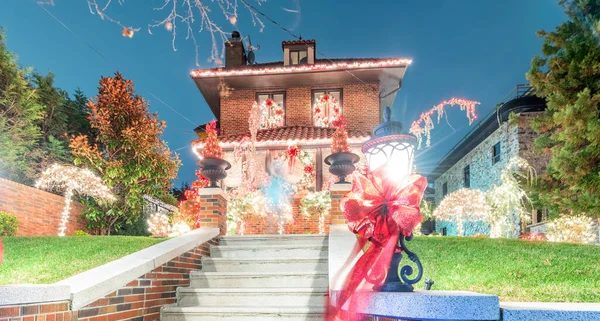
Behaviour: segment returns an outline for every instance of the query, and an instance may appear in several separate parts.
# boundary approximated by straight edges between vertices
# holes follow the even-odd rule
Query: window
[[[323,127],[328,127],[331,125],[331,121],[335,118],[336,114],[342,115],[342,104],[343,96],[342,89],[321,89],[317,90],[313,90],[312,101],[313,125]],[[325,103],[321,102],[322,97],[326,95],[331,98]]]
[[[280,111],[275,108],[266,108],[265,113],[261,117],[261,125],[260,129],[270,128],[284,126],[285,124],[285,92],[275,92],[271,93],[256,93],[256,101],[260,104],[265,103],[269,98],[277,105],[281,107]]]
[[[501,145],[499,141],[498,143],[493,146],[492,149],[492,165],[493,165],[501,161]]]
[[[463,171],[464,183],[464,187],[466,188],[470,188],[470,165],[468,165],[464,167]]]
[[[308,55],[307,50],[297,50],[295,51],[290,51],[290,65],[293,65],[306,64]]]
[[[443,182],[442,191],[442,196],[445,197],[447,195],[448,191],[448,189],[447,182],[445,182],[444,184]]]

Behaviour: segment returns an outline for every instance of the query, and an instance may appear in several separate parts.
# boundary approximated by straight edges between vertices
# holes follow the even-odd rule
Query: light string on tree
[[[71,205],[72,198],[75,193],[86,196],[94,197],[94,199],[112,202],[116,199],[108,187],[102,183],[102,179],[95,175],[91,170],[57,164],[53,164],[42,173],[36,183],[34,187],[47,190],[65,190],[65,206],[61,215],[61,221],[59,227],[59,236],[65,236]]]
[[[207,137],[202,145],[201,154],[203,158],[209,157],[210,158],[214,158],[223,159],[223,152],[218,140],[217,133],[216,124],[216,120],[213,120],[206,125],[206,129]]]
[[[332,140],[331,151],[332,153],[349,152],[350,150],[348,140],[348,135],[345,127],[347,124],[346,118],[343,116],[339,116],[331,123],[336,129],[332,136]]]
[[[475,110],[476,106],[480,104],[479,102],[458,98],[453,98],[444,101],[427,111],[422,113],[418,120],[414,121],[411,125],[410,132],[417,137],[419,150],[422,146],[422,136],[426,135],[426,147],[430,147],[431,131],[434,127],[434,123],[432,119],[433,114],[437,112],[437,118],[438,124],[445,113],[444,106],[450,106],[459,105],[461,111],[465,111],[470,125],[477,117]]]
[[[333,122],[339,117],[341,112],[341,108],[336,98],[327,94],[322,95],[315,103],[313,107],[313,125],[321,127],[331,127]]]

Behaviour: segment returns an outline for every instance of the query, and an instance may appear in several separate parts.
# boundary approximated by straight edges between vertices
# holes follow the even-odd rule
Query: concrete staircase
[[[202,271],[195,271],[190,274],[190,286],[177,288],[177,304],[163,307],[161,313],[161,321],[190,321],[229,320],[233,321],[258,320],[320,321],[324,319],[325,302],[328,284],[328,238],[323,235],[256,235],[252,236],[227,236],[222,238],[219,246],[211,246],[211,256],[202,258]]]

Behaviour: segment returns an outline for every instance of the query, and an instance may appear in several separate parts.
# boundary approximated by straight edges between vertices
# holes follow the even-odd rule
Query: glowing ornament
[[[173,23],[169,21],[168,20],[165,24],[165,29],[168,31],[172,31],[173,27]]]
[[[123,36],[126,37],[132,38],[134,36],[135,30],[132,28],[124,27],[122,33]]]
[[[103,184],[102,179],[89,170],[75,167],[62,165],[58,164],[54,164],[45,170],[36,182],[35,187],[47,190],[64,190],[65,206],[62,213],[58,236],[64,236],[67,228],[67,224],[71,205],[72,197],[76,191],[81,195],[93,197],[97,200],[114,201],[115,199],[107,186]]]

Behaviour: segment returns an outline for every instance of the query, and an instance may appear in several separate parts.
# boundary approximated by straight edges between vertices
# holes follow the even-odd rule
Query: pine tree
[[[38,101],[37,93],[29,84],[28,78],[30,75],[28,70],[19,68],[14,55],[7,50],[4,30],[0,29],[0,162],[0,176],[22,183],[31,184],[33,173],[31,165],[36,159],[36,149],[38,145],[38,140],[41,136],[41,132],[37,124],[43,117],[43,107]]]
[[[600,92],[600,3],[592,1],[583,0],[563,1],[561,3],[570,19],[551,32],[541,31],[537,34],[545,40],[542,49],[543,57],[534,58],[527,76],[537,90],[537,94],[547,99],[547,112],[533,122],[533,127],[540,135],[536,142],[538,149],[551,155],[551,159],[538,187],[538,197],[541,205],[548,207],[556,214],[577,214],[581,213],[593,216],[600,216],[600,125],[599,114]]]

